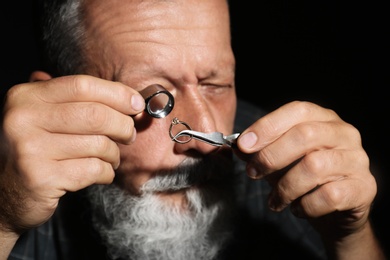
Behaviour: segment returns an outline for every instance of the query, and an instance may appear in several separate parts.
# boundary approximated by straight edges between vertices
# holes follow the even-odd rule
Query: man
[[[284,256],[298,256],[302,259],[385,259],[369,220],[370,208],[376,194],[376,183],[369,169],[369,159],[362,147],[359,132],[332,111],[307,102],[292,102],[266,115],[248,104],[237,103],[234,80],[235,62],[230,43],[228,4],[223,0],[197,1],[82,0],[52,1],[45,3],[44,35],[46,70],[32,73],[31,82],[14,86],[8,93],[3,114],[3,151],[0,205],[0,243],[1,259],[235,259],[277,258]],[[160,84],[174,96],[174,108],[165,118],[153,118],[145,112],[144,99],[139,93],[152,84]],[[216,146],[191,138],[181,142],[169,136],[185,128],[205,133],[220,132],[227,135],[237,131],[241,133],[234,147]]]

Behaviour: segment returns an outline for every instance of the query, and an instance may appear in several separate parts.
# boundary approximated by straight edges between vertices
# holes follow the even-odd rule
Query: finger
[[[370,178],[366,178],[364,182],[359,179],[345,179],[327,183],[319,187],[312,192],[307,194],[300,199],[298,204],[292,207],[294,214],[300,217],[306,217],[315,218],[335,212],[351,211],[351,218],[357,219],[368,213],[371,207],[371,203],[376,193],[376,189],[374,177],[371,174]]]
[[[131,143],[135,138],[136,131],[134,127],[134,122],[132,117],[121,113],[109,107],[99,103],[90,103],[80,102],[77,103],[47,104],[43,106],[38,106],[34,107],[34,111],[28,106],[21,107],[9,110],[4,120],[5,130],[5,134],[17,135],[19,139],[28,139],[39,134],[43,131],[47,133],[54,133],[78,135],[106,135],[116,141],[123,143]]]
[[[22,84],[17,87],[12,88],[8,95],[9,97],[22,103],[26,103],[26,97],[39,100],[45,103],[52,104],[78,102],[94,102],[101,103],[125,114],[132,115],[142,112],[145,106],[143,97],[136,91],[130,87],[118,82],[109,81],[86,75],[77,75],[75,76],[68,76],[56,78],[47,81],[35,82],[34,85],[30,84]],[[20,95],[24,92],[25,95]]]
[[[314,122],[309,122],[301,123],[291,128],[284,134],[257,153],[253,154],[249,163],[248,167],[254,167],[259,175],[256,177],[261,177],[268,174],[282,169],[306,155],[314,151],[328,149],[359,149],[361,146],[361,140],[359,132],[349,124],[347,124],[342,121],[329,121],[327,122],[318,121]]]
[[[58,161],[50,161],[46,163],[29,161],[27,165],[29,165],[31,171],[28,179],[28,186],[30,190],[35,190],[38,197],[45,198],[59,198],[65,194],[68,191],[74,192],[80,190],[93,184],[108,184],[113,181],[115,174],[111,164],[97,158],[84,158],[80,159],[73,159]]]
[[[60,173],[56,174],[58,178],[56,181],[61,188],[67,191],[76,191],[84,188],[93,184],[109,184],[113,181],[115,174],[114,170],[110,164],[104,161],[97,158],[86,158],[82,159],[75,159],[67,160],[59,162],[60,169],[65,169]]]
[[[118,145],[108,137],[101,135],[74,135],[52,134],[47,136],[44,138],[37,138],[31,137],[27,140],[23,141],[18,146],[21,153],[30,155],[31,156],[39,155],[39,157],[51,159],[57,161],[82,158],[90,158],[95,157],[111,164],[114,169],[118,168],[120,161],[120,153]]]
[[[338,182],[346,180],[359,180],[359,182],[364,183],[367,174],[371,175],[369,171],[369,160],[363,149],[349,151],[341,150],[322,150],[311,153],[304,157],[294,166],[288,171],[276,182],[274,182],[273,189],[270,195],[269,200],[270,207],[278,212],[283,209],[292,202],[317,190],[323,186],[334,182]]]
[[[32,119],[31,124],[36,124],[40,126],[42,130],[52,133],[76,134],[93,135],[105,135],[117,141],[127,143],[131,142],[134,138],[133,136],[135,132],[133,119],[129,116],[121,113],[104,105],[96,103],[83,103],[70,103],[54,105],[48,111],[39,113],[41,116]],[[38,113],[34,115],[38,116]]]
[[[245,153],[252,153],[261,149],[274,141],[295,125],[305,122],[312,121],[325,121],[341,120],[334,111],[320,107],[319,106],[309,102],[294,101],[285,105],[261,118],[243,132],[237,140],[238,148]]]

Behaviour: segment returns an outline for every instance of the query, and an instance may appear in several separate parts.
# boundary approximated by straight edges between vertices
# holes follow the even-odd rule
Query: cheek
[[[217,119],[218,125],[217,123],[217,128],[219,131],[223,131],[224,134],[230,134],[233,129],[234,125],[235,114],[236,108],[237,103],[235,95],[229,95],[224,99],[218,100],[218,101],[214,103],[213,109],[213,113]]]
[[[145,171],[154,171],[159,168],[161,168],[162,163],[167,159],[167,156],[172,149],[173,143],[170,138],[167,129],[164,133],[161,132],[157,134],[152,134],[146,133],[143,135],[138,133],[136,140],[133,144],[127,145],[120,145],[121,155],[121,166],[126,168],[126,170],[133,170],[137,171],[141,170]]]
[[[124,186],[128,190],[133,193],[139,193],[139,187],[153,176],[154,172],[164,167],[171,167],[174,165],[173,160],[173,143],[169,137],[168,130],[163,131],[164,128],[154,128],[156,129],[151,129],[138,133],[135,142],[129,145],[118,144],[121,152],[121,162],[119,167],[116,171],[116,180],[120,186]]]

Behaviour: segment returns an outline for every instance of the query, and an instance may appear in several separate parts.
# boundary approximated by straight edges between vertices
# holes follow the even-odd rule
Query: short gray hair
[[[42,61],[44,69],[55,76],[75,74],[79,74],[83,72],[84,60],[84,55],[81,47],[85,39],[85,31],[82,16],[82,0],[43,0],[40,5],[41,17],[40,23],[41,29],[40,37],[42,50]]]

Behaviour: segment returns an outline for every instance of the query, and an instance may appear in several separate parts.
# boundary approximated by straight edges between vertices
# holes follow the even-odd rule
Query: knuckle
[[[5,133],[9,132],[18,132],[18,129],[24,124],[25,118],[23,118],[23,113],[19,110],[11,109],[13,110],[9,110],[4,116],[3,121],[3,128]]]
[[[86,158],[81,165],[71,168],[67,171],[67,181],[69,184],[67,189],[73,190],[77,190],[97,182],[96,181],[97,178],[104,173],[105,168],[104,166],[104,162],[97,158]]]
[[[255,158],[259,161],[264,169],[272,169],[270,170],[276,169],[277,165],[275,155],[272,153],[270,149],[262,149],[262,150],[258,152],[258,154]]]
[[[354,127],[354,126],[350,124],[346,124],[347,127],[348,137],[354,139],[352,140],[356,140],[356,144],[360,146],[361,144],[361,135],[358,129]]]
[[[82,108],[83,112],[82,112],[85,123],[89,128],[90,129],[94,131],[100,131],[106,127],[107,123],[108,116],[107,111],[100,106],[95,104],[88,104]]]
[[[324,194],[323,199],[324,197],[324,203],[326,203],[327,207],[334,210],[338,210],[338,205],[342,205],[342,203],[341,202],[346,198],[344,190],[339,188],[339,186],[335,185],[324,185],[321,189]]]
[[[32,138],[31,138],[24,140],[20,140],[16,143],[15,147],[17,148],[14,150],[18,152],[18,157],[22,158],[25,157],[27,158],[31,156],[32,157],[43,153],[42,152],[41,145],[39,140],[36,141]]]
[[[74,97],[79,98],[87,97],[91,92],[93,90],[93,86],[91,84],[88,76],[84,75],[80,75],[76,76],[73,76],[73,88],[71,88],[72,94]]]
[[[11,109],[7,111],[7,112],[4,116],[3,122],[5,129],[8,129],[12,131],[17,132],[20,134],[22,134],[26,132],[25,130],[32,120],[30,118],[28,109],[22,108],[15,109]],[[20,131],[20,129],[24,129],[24,131]]]
[[[18,173],[23,176],[23,182],[25,187],[30,191],[43,189],[41,187],[46,187],[48,182],[50,182],[50,176],[53,176],[50,173],[50,165],[47,164],[46,167],[43,167],[36,162],[35,158],[29,158],[24,158],[19,160],[18,166]]]
[[[359,159],[357,160],[360,164],[361,165],[368,169],[370,165],[370,159],[366,152],[362,149],[361,149],[357,152],[357,156]]]
[[[305,170],[305,172],[312,173],[323,172],[326,167],[326,161],[328,160],[325,160],[316,153],[309,153],[302,158],[301,163],[302,166]]]
[[[95,147],[95,153],[98,154],[102,154],[106,155],[110,158],[116,159],[114,158],[119,158],[120,154],[118,146],[110,139],[105,136],[99,135],[96,136],[94,136],[95,140],[94,138],[95,145],[92,147]]]
[[[90,165],[91,167],[88,168],[88,174],[89,183],[109,183],[113,181],[114,175],[114,171],[111,165],[111,164],[96,158],[91,158]]]
[[[21,94],[24,92],[29,88],[29,85],[27,84],[18,84],[7,90],[6,96],[7,104],[10,103],[16,102],[22,98],[26,98],[26,96]],[[27,97],[29,96],[28,94]]]
[[[294,101],[290,103],[293,107],[295,111],[297,111],[298,114],[304,117],[311,114],[313,110],[313,104],[309,102],[305,101]]]
[[[91,177],[95,178],[104,172],[105,169],[103,161],[97,158],[89,158],[88,175],[89,176],[93,176]]]
[[[294,138],[295,138],[297,143],[306,144],[310,143],[314,140],[315,140],[319,132],[316,124],[301,124],[294,128],[295,132]]]
[[[95,143],[97,148],[100,154],[101,151],[102,152],[106,151],[111,150],[111,141],[110,141],[104,136],[98,135],[93,137],[95,137]]]

